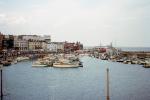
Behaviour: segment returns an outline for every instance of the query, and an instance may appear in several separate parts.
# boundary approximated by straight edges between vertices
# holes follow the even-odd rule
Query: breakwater
[[[122,50],[121,55],[125,56],[129,56],[127,57],[132,56],[137,56],[139,58],[150,58],[150,52],[146,51],[123,51]]]

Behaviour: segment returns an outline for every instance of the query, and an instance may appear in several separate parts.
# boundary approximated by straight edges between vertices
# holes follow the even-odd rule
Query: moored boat
[[[17,59],[16,59],[18,62],[27,60],[31,59],[28,57],[17,57]]]
[[[147,65],[143,65],[144,68],[150,68],[150,64],[145,64]]]
[[[33,63],[32,66],[33,67],[47,67],[48,65],[40,63],[42,62],[37,61]]]
[[[1,64],[2,62],[3,66],[7,66],[11,65],[11,62],[7,61],[2,61]]]
[[[53,67],[64,68],[78,68],[79,66],[79,64],[77,63],[71,62],[67,59],[61,59],[60,61],[53,63]]]

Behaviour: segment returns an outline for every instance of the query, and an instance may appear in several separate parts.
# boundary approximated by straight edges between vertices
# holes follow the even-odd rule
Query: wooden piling
[[[106,100],[110,100],[109,91],[109,69],[107,67],[106,72]]]
[[[1,74],[1,99],[3,96],[3,81],[2,70],[2,66],[0,66]]]

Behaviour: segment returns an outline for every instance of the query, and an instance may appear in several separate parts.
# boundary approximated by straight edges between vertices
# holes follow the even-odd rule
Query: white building
[[[30,51],[35,50],[43,50],[42,46],[44,45],[42,45],[44,41],[38,40],[30,40],[32,39],[28,40],[29,48],[29,50],[32,50]]]
[[[23,39],[17,36],[14,36],[14,48],[17,50],[23,51],[28,50],[28,41],[27,40],[23,40]]]
[[[43,51],[46,51],[47,49],[47,44],[49,43],[43,42],[42,43],[42,47]]]
[[[64,42],[50,42],[52,43],[48,43],[47,46],[47,50],[53,52],[64,52]]]
[[[64,46],[65,42],[57,42],[57,52],[64,52]]]
[[[43,41],[47,42],[45,43],[50,43],[51,41],[51,36],[49,35],[43,35],[45,36],[41,37]]]
[[[29,40],[34,40],[45,41],[49,43],[51,42],[51,36],[49,35],[40,36],[36,35],[22,35],[22,39]]]
[[[43,50],[47,50],[47,43],[50,43],[51,41],[51,36],[49,35],[40,36],[36,35],[22,35],[22,39],[27,40],[28,40],[29,44],[29,50],[39,50],[37,49]]]
[[[57,52],[57,44],[53,42],[49,43],[47,43],[47,50],[53,52]]]
[[[22,35],[22,39],[27,40],[40,40],[40,36],[34,35]]]

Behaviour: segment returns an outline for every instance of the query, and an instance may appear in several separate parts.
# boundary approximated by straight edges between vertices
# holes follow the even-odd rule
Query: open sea
[[[110,72],[110,100],[150,100],[150,69],[146,69],[139,65],[135,65],[125,64],[114,62],[105,61],[98,59],[87,57],[84,57],[80,58],[83,63],[83,69],[82,67],[76,68],[54,68],[50,67],[44,68],[39,68],[31,67],[32,63],[32,61],[20,62],[17,64],[12,65],[8,67],[4,67],[3,72],[3,82],[4,96],[3,100],[106,100],[106,68],[109,68]]]

